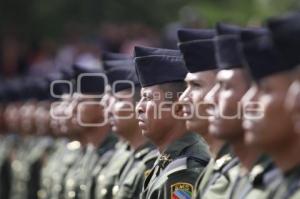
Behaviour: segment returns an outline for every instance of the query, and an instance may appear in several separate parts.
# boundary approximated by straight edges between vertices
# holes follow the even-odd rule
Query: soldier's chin
[[[199,124],[196,123],[196,122],[189,120],[187,120],[185,124],[186,124],[186,128],[189,132],[190,131],[198,132],[199,128]]]
[[[256,146],[258,143],[257,144],[256,139],[254,133],[250,131],[245,131],[244,138],[245,143],[249,146]]]

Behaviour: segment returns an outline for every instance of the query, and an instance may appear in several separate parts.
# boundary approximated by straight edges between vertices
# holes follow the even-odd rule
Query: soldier
[[[54,138],[54,142],[49,153],[44,157],[44,164],[41,172],[41,176],[40,189],[38,192],[38,199],[52,198],[54,199],[62,197],[63,193],[63,181],[65,176],[69,169],[79,157],[81,153],[81,146],[79,142],[75,140],[70,140],[71,136],[66,133],[68,129],[66,127],[65,122],[66,114],[64,113],[67,109],[70,102],[70,92],[73,90],[64,84],[60,84],[52,86],[54,96],[51,96],[55,99],[51,103],[49,111],[51,117],[49,117],[50,121],[48,121],[50,129],[48,133]],[[58,80],[70,80],[60,72],[56,74],[50,74],[47,78],[49,82],[49,86],[48,93],[50,90],[50,85],[53,81]],[[61,99],[57,99],[58,96]]]
[[[110,121],[112,126],[112,130],[128,141],[131,149],[131,156],[119,176],[112,190],[112,194],[113,198],[121,199],[126,198],[138,198],[141,191],[144,179],[147,174],[152,167],[157,157],[158,153],[154,146],[143,136],[139,127],[137,118],[135,114],[135,104],[140,100],[140,86],[136,74],[133,60],[129,59],[130,60],[114,61],[115,66],[119,63],[122,67],[114,68],[106,72],[110,83],[113,86],[114,90],[112,90],[114,100],[111,111],[112,116]],[[130,81],[127,83],[121,81],[125,80]],[[117,84],[118,79],[120,82]],[[116,77],[112,80],[110,79]]]
[[[145,180],[143,190],[140,197],[148,199],[153,198],[179,198],[181,197],[190,198],[194,190],[194,184],[198,176],[203,170],[209,160],[208,148],[203,139],[196,134],[186,130],[185,122],[182,118],[183,114],[181,104],[177,103],[180,95],[185,90],[184,79],[187,72],[179,51],[160,49],[139,47],[135,47],[135,57],[136,69],[142,89],[141,90],[141,98],[135,110],[138,112],[139,125],[142,130],[143,135],[150,139],[160,151],[160,155],[151,171]]]
[[[249,148],[244,141],[244,131],[242,128],[242,114],[241,110],[242,106],[241,99],[248,89],[250,85],[250,80],[244,68],[243,56],[240,50],[240,36],[241,28],[232,25],[218,24],[216,29],[218,34],[216,41],[216,56],[220,70],[217,75],[217,83],[207,96],[212,99],[212,103],[216,104],[216,109],[214,113],[212,110],[212,116],[210,119],[210,129],[213,134],[220,139],[223,139],[229,142],[235,154],[239,161],[239,165],[231,169],[230,174],[233,177],[238,174],[227,197],[232,198],[245,198],[251,188],[250,180],[260,177],[261,171],[257,172],[256,166],[266,162],[269,166],[269,160],[265,160],[260,151],[254,148]]]
[[[77,92],[72,95],[71,108],[73,110],[72,117],[67,122],[67,126],[71,134],[77,136],[77,140],[80,141],[82,147],[81,154],[78,161],[74,164],[72,166],[66,175],[63,187],[64,188],[63,192],[64,198],[91,198],[91,191],[93,180],[93,170],[98,166],[99,158],[101,159],[104,154],[114,148],[117,141],[117,137],[108,130],[110,130],[106,121],[105,123],[104,107],[100,104],[99,99],[103,95],[105,87],[105,81],[103,78],[103,74],[99,68],[93,68],[82,65],[74,65],[75,72]]]
[[[255,82],[252,87],[248,98],[252,102],[256,102],[264,108],[262,110],[256,109],[251,112],[250,116],[255,116],[260,115],[260,117],[250,117],[246,119],[244,125],[249,135],[247,141],[251,144],[269,154],[272,158],[278,167],[283,173],[284,180],[279,185],[279,187],[271,188],[272,192],[267,198],[298,198],[297,193],[299,193],[299,135],[293,129],[291,114],[285,108],[284,103],[288,89],[295,77],[293,70],[300,62],[299,54],[294,51],[299,47],[299,38],[295,35],[299,35],[299,27],[293,25],[299,23],[299,13],[286,18],[272,19],[268,25],[272,33],[273,42],[270,35],[266,35],[254,38],[250,45],[244,44],[244,51],[248,62],[251,75]]]
[[[215,58],[215,48],[214,44],[215,30],[178,30],[179,46],[185,60],[185,64],[189,72],[186,77],[187,88],[181,96],[182,101],[192,105],[193,107],[184,106],[184,112],[186,115],[190,114],[191,118],[186,121],[187,129],[198,132],[208,143],[212,156],[211,160],[206,168],[205,172],[200,175],[196,185],[196,190],[193,198],[217,198],[225,197],[231,183],[232,183],[228,177],[229,163],[234,165],[238,162],[233,157],[228,145],[223,141],[212,136],[208,131],[207,106],[203,103],[206,95],[215,83],[215,76],[217,72],[217,66]],[[194,113],[190,111],[194,109]]]

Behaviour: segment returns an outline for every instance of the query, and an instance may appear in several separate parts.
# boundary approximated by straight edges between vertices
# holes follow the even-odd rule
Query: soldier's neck
[[[164,134],[165,136],[161,138],[162,139],[156,141],[155,145],[157,146],[159,151],[162,153],[165,151],[168,146],[176,140],[180,138],[186,134],[187,132],[185,125],[186,124],[179,121],[173,127],[173,128],[169,130],[169,131]]]
[[[260,155],[260,153],[258,150],[248,147],[244,142],[244,138],[237,140],[236,139],[234,143],[233,141],[231,144],[234,154],[236,155],[240,162],[242,166],[243,167],[247,170],[250,171]]]
[[[216,139],[210,136],[210,139],[208,139],[204,138],[208,144],[209,146],[210,151],[213,158],[217,158],[216,157],[220,151],[221,149],[224,145],[224,141]]]
[[[131,148],[135,149],[134,150],[138,148],[146,143],[146,138],[142,135],[141,130],[137,127],[132,134],[134,136],[131,136],[128,140],[131,147]]]
[[[288,143],[289,144],[283,144],[283,147],[277,146],[276,147],[276,151],[270,154],[272,158],[279,168],[284,172],[286,172],[300,165],[300,157],[299,153],[300,149],[300,141],[299,137],[295,137],[294,139],[290,139]]]
[[[80,141],[83,146],[85,146],[89,144],[91,144],[96,147],[100,147],[99,146],[104,140],[109,132],[109,127],[100,127],[96,128],[90,128],[86,129],[86,130],[82,135]]]

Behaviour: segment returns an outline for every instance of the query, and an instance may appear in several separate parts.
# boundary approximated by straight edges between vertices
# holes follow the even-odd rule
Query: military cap
[[[114,61],[110,61],[110,63],[113,67],[110,70],[106,71],[106,75],[108,79],[108,82],[115,92],[118,92],[123,90],[132,88],[132,86],[138,86],[140,85],[138,80],[134,66],[134,61],[129,59],[130,60]],[[117,82],[119,83],[117,84],[113,84]]]
[[[107,83],[103,77],[104,75],[100,67],[93,65],[84,64],[80,63],[81,64],[78,63],[73,65],[73,68],[75,72],[76,83],[76,87],[77,91],[78,92],[82,94],[95,95],[100,95],[104,93],[106,83]]]
[[[222,70],[223,69],[241,68],[243,64],[243,58],[240,40],[240,34],[242,30],[243,29],[239,27],[231,24],[218,23],[216,26],[217,35],[215,43],[216,50],[216,54],[215,54],[217,62],[218,68]]]
[[[8,101],[19,101],[23,100],[23,96],[24,90],[22,90],[23,80],[21,78],[17,78],[15,79],[11,79],[6,81],[7,89],[6,87],[7,97]]]
[[[45,77],[45,79],[49,85],[49,91],[51,94],[51,98],[54,99],[64,94],[70,94],[75,91],[72,89],[75,85],[74,86],[74,81],[71,80],[75,77],[74,76],[70,77],[71,76],[66,76],[62,73],[64,72],[54,72],[49,74]]]
[[[201,30],[201,29],[197,30],[193,29],[183,29],[178,31],[178,35],[179,43],[178,45],[184,59],[185,65],[187,67],[188,71],[192,73],[216,69],[215,51],[214,42],[215,32],[214,30],[206,29]]]
[[[274,42],[274,44],[278,49],[283,56],[284,58],[284,64],[288,67],[294,67],[294,65],[298,65],[300,62],[300,55],[299,51],[300,47],[300,12],[296,12],[294,13],[290,13],[286,15],[278,17],[275,17],[268,20],[267,25],[271,32],[272,38]]]
[[[177,33],[179,42],[181,43],[196,40],[210,39],[214,37],[216,33],[214,29],[189,29],[185,28],[187,29],[179,29]]]
[[[22,86],[22,89],[27,92],[23,92],[23,94],[22,94],[24,99],[32,99],[41,100],[45,100],[50,98],[50,93],[49,84],[47,80],[45,78],[41,77],[26,77]]]
[[[135,46],[134,51],[134,56],[136,57],[140,57],[154,55],[160,55],[177,56],[181,56],[181,54],[179,50],[168,49],[158,48],[151,47],[139,46]]]
[[[117,61],[128,60],[132,59],[129,55],[125,54],[118,53],[104,52],[102,56],[103,66],[104,71],[107,71],[115,67],[122,67],[122,62],[114,62]]]
[[[258,34],[258,30],[253,30],[252,35],[254,39],[248,40],[249,38],[241,36],[244,38],[243,45],[243,50],[250,74],[255,81],[258,81],[263,78],[270,75],[280,72],[284,71],[287,69],[282,62],[282,59],[280,54],[273,44],[269,33],[262,34]],[[250,34],[249,32],[246,34]]]
[[[187,73],[187,69],[184,65],[183,59],[179,56],[175,56],[174,52],[170,50],[161,49],[157,49],[157,51],[147,50],[146,48],[136,47],[135,50],[135,65],[138,78],[140,83],[142,87],[146,87],[159,84],[174,82],[179,81],[183,81]],[[181,53],[178,50],[177,53]],[[143,53],[140,51],[143,50]]]
[[[102,57],[102,61],[118,60],[122,60],[129,59],[130,57],[129,55],[121,53],[105,52],[103,52],[101,59]]]

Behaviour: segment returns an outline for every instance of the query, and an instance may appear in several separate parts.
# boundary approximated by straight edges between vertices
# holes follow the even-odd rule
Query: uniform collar
[[[261,185],[264,183],[264,178],[265,174],[266,174],[272,170],[275,169],[275,166],[270,157],[266,155],[261,155],[263,156],[260,156],[256,162],[256,163],[251,170],[249,174],[250,180],[254,186]]]
[[[98,155],[102,155],[107,151],[115,147],[116,143],[118,142],[118,138],[117,137],[114,133],[110,132],[109,132],[105,139],[103,141],[99,146],[97,150]]]
[[[181,155],[184,153],[185,149],[198,142],[201,138],[195,133],[188,132],[180,138],[174,141],[173,143],[169,144],[165,151],[164,150],[163,154],[167,155],[171,158],[173,158]]]
[[[140,159],[141,158],[145,155],[150,151],[156,148],[155,147],[152,143],[149,142],[145,142],[145,143],[137,148],[134,152],[134,156],[136,159]]]

